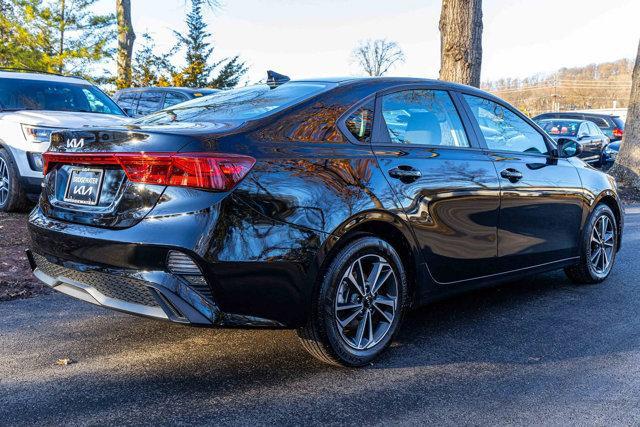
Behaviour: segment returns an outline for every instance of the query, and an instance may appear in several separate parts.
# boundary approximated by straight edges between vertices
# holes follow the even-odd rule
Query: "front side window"
[[[187,101],[187,100],[186,96],[179,93],[171,92],[167,92],[165,95],[164,103],[164,107],[162,108],[167,108],[174,105]]]
[[[117,100],[118,104],[124,109],[130,109],[128,110],[135,109],[135,108],[137,104],[136,101],[138,94],[137,92],[125,92],[120,95]]]
[[[484,98],[465,94],[464,97],[472,112],[480,128],[489,149],[494,150],[536,154],[548,154],[548,149],[543,136],[524,120],[512,111],[499,104]]]
[[[158,91],[148,91],[141,93],[136,113],[139,115],[146,115],[161,109],[161,104],[163,97],[163,93]]]
[[[371,100],[351,114],[345,121],[345,125],[349,132],[360,142],[370,142],[373,124],[374,110],[374,101]]]
[[[455,147],[469,147],[470,145],[455,107],[447,91],[417,89],[397,92],[382,96],[382,116],[391,142],[399,144],[413,144]]]

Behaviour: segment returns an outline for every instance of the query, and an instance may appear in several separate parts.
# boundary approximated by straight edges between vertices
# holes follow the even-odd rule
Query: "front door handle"
[[[509,180],[510,182],[514,183],[518,181],[523,178],[523,174],[519,171],[516,169],[512,168],[508,168],[506,169],[501,171],[500,173],[501,177],[502,177]]]
[[[398,179],[405,183],[414,181],[421,177],[422,175],[420,171],[412,167],[403,165],[392,169],[388,171],[389,175],[393,178]]]

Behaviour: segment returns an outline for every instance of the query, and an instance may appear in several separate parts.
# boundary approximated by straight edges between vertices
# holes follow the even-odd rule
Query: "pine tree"
[[[186,47],[186,66],[181,73],[181,80],[183,85],[190,87],[205,87],[209,81],[209,77],[213,69],[208,63],[213,50],[208,40],[212,35],[206,31],[207,25],[203,18],[202,9],[203,0],[192,0],[191,5],[191,10],[187,15],[186,22],[188,29],[186,36],[176,32],[175,33],[180,43]]]
[[[109,56],[112,52],[109,43],[113,35],[112,28],[115,19],[114,15],[95,15],[91,9],[98,0],[0,0],[0,67],[21,68],[52,72],[90,74],[94,69],[97,62]]]
[[[174,75],[174,84],[178,86],[197,87],[229,88],[236,86],[241,78],[247,71],[245,64],[238,56],[228,58],[215,62],[210,62],[214,49],[209,40],[212,36],[207,30],[207,25],[204,20],[202,8],[203,4],[213,5],[205,0],[191,0],[191,10],[187,15],[186,22],[188,30],[186,35],[175,32],[181,46],[186,47],[185,59],[186,65],[182,71]],[[216,77],[211,77],[213,73]]]
[[[142,42],[139,46],[134,57],[131,86],[136,87],[159,86],[170,86],[171,76],[176,72],[170,61],[170,57],[176,52],[174,50],[161,54],[155,53],[155,45],[153,39],[147,32],[142,35]]]

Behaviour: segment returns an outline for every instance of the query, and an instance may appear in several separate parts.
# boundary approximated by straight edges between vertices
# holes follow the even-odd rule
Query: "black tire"
[[[8,195],[5,191],[4,195],[0,195],[0,212],[9,212],[22,211],[26,209],[28,205],[26,197],[22,190],[20,182],[20,178],[17,167],[11,155],[4,149],[0,147],[0,174],[4,165],[6,168],[7,173],[4,177],[4,179],[9,181],[2,184],[2,187],[8,189]],[[3,179],[0,175],[0,180]]]
[[[590,215],[588,220],[584,228],[581,240],[581,254],[579,263],[575,265],[565,268],[565,273],[572,282],[576,284],[595,284],[604,281],[610,273],[614,264],[618,246],[618,227],[615,216],[611,209],[606,204],[602,204],[597,205]],[[608,246],[604,247],[597,242],[592,242],[592,236],[594,236],[594,229],[602,224],[604,217],[612,227],[613,235],[609,240]],[[606,250],[605,254],[611,254],[606,256],[602,255],[598,258],[598,250]],[[608,259],[609,263],[606,268],[600,268],[605,259]]]
[[[387,348],[398,330],[409,302],[406,271],[396,250],[384,240],[371,236],[364,236],[353,240],[335,254],[322,274],[313,299],[310,317],[306,325],[298,329],[297,333],[303,346],[310,354],[323,362],[334,365],[356,367],[368,364]],[[351,322],[362,322],[369,310],[368,318],[365,322],[369,338],[366,345],[371,347],[359,349],[348,343],[349,338],[345,336],[345,328],[339,327],[338,300],[345,295],[340,291],[352,286],[344,276],[349,274],[350,268],[360,260],[366,264],[369,259],[379,260],[386,275],[391,268],[390,279],[382,280],[384,274],[380,273],[379,283],[385,283],[376,293],[367,285],[366,295],[352,292],[359,301],[350,300],[363,305],[362,311],[356,309],[350,313],[361,313]],[[389,315],[391,322],[375,305],[379,298],[389,298],[382,292],[393,293],[395,288],[397,296],[393,305],[393,315]],[[372,329],[376,329],[374,333],[368,332]],[[363,335],[359,337],[362,344]]]

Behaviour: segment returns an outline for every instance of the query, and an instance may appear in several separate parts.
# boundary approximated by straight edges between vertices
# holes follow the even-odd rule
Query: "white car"
[[[42,153],[48,149],[50,134],[55,130],[93,126],[107,126],[124,124],[130,120],[118,105],[98,88],[87,81],[79,78],[40,73],[0,71],[0,211],[12,211],[22,209],[29,200],[38,199],[43,174]]]

